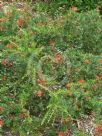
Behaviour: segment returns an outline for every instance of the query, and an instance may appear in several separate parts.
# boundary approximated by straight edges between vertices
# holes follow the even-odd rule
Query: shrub
[[[24,136],[28,135],[33,136],[44,135],[46,134],[52,136],[58,135],[65,134],[71,130],[75,133],[76,127],[76,120],[82,115],[90,115],[95,112],[96,118],[101,120],[100,115],[102,111],[102,104],[101,100],[102,92],[101,90],[102,86],[102,63],[101,48],[102,44],[101,42],[102,32],[101,34],[102,24],[101,19],[99,15],[96,10],[91,11],[86,13],[77,13],[69,10],[67,16],[66,14],[61,17],[53,19],[45,14],[40,14],[39,10],[34,17],[30,14],[26,12],[27,8],[23,11],[18,10],[13,6],[13,12],[9,12],[6,14],[0,13],[1,18],[0,22],[0,88],[0,113],[1,117],[0,122],[1,132],[3,133],[8,127],[14,134],[18,133],[20,135]],[[87,25],[90,24],[91,26]]]

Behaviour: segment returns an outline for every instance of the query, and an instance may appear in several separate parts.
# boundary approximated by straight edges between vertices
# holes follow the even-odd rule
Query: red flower
[[[2,80],[5,81],[7,80],[7,76],[3,76]]]
[[[4,107],[0,107],[0,111],[4,110]]]
[[[102,59],[99,59],[99,63],[102,64]]]
[[[0,119],[0,128],[4,125],[4,121]]]
[[[0,8],[4,7],[2,6],[4,5],[0,4]]]
[[[14,46],[12,44],[9,44],[5,47],[10,49]]]
[[[41,80],[41,84],[44,85],[46,85],[46,81],[45,80]]]
[[[39,97],[42,97],[42,91],[40,89],[37,93],[38,98]]]
[[[59,52],[55,57],[55,59],[57,63],[61,61],[62,60],[62,56]]]
[[[37,86],[39,83],[40,85],[40,80],[38,78],[36,81]]]
[[[58,136],[65,136],[65,133],[61,131],[62,132],[58,132]]]
[[[27,117],[28,116],[24,113],[21,113],[19,116],[20,119],[23,119]]]
[[[86,81],[82,79],[77,82],[81,83],[84,83]]]
[[[3,18],[0,18],[0,23],[1,23],[5,20]]]
[[[7,60],[5,59],[3,59],[1,63],[3,64],[1,65],[7,65]]]
[[[18,26],[18,27],[22,27],[24,23],[24,21],[22,17],[20,17],[16,22]]]
[[[102,125],[100,123],[100,125],[96,127],[96,131],[94,132],[96,132],[96,136],[102,136],[101,133],[102,135]]]
[[[77,7],[73,6],[71,8],[72,11],[77,12],[78,11]]]
[[[83,63],[86,64],[90,64],[90,61],[86,59],[86,61],[85,59]]]
[[[40,23],[41,28],[43,25],[44,27],[44,24],[42,20]]]

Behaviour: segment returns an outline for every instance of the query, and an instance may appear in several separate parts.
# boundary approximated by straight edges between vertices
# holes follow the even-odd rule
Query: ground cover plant
[[[40,1],[32,3],[27,2],[20,3],[22,2],[1,3],[0,6],[0,73],[0,135],[5,136],[5,133],[8,129],[13,136],[57,136],[101,136],[102,132],[102,17],[100,13],[100,9],[101,1],[94,1],[89,4],[86,1],[86,7],[81,1],[77,1],[82,4],[79,4],[75,1],[69,5],[63,7],[63,3],[60,1],[40,2]],[[85,125],[87,124],[91,125],[91,127]],[[68,9],[65,8],[68,6]]]

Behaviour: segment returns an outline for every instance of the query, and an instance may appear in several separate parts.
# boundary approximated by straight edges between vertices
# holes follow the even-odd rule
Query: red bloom
[[[4,121],[0,119],[0,128],[4,125]]]
[[[44,27],[44,24],[42,20],[40,23],[41,28],[43,25]]]
[[[57,63],[61,61],[62,60],[62,56],[59,52],[55,57],[55,59]]]
[[[102,59],[99,59],[99,63],[102,64]]]
[[[5,47],[10,49],[14,46],[12,44],[9,44]]]
[[[23,119],[27,117],[28,116],[24,113],[21,113],[19,116],[20,119]]]
[[[1,65],[7,65],[7,60],[5,59],[3,59],[1,63],[3,64]]]
[[[36,81],[37,86],[40,82],[40,80],[38,78]]]
[[[3,76],[2,80],[5,81],[7,80],[7,76]]]
[[[59,133],[58,131],[58,136],[65,136],[65,133],[61,131]]]
[[[18,26],[18,27],[22,27],[24,23],[24,21],[22,17],[20,17],[16,22]]]
[[[44,85],[46,85],[46,81],[45,80],[41,80],[41,84]]]
[[[4,110],[4,107],[0,107],[0,111]]]
[[[86,59],[86,61],[85,59],[83,63],[86,64],[90,64],[90,61]]]
[[[73,6],[71,8],[72,11],[77,12],[78,11],[77,7]]]
[[[0,8],[4,7],[2,6],[4,5],[0,4]]]
[[[42,91],[40,89],[37,93],[38,97],[42,97]]]
[[[96,136],[102,136],[102,125],[100,123],[100,125],[96,127],[96,131],[94,132],[96,132]]]
[[[86,81],[82,79],[77,82],[81,83],[84,83]]]
[[[2,17],[0,20],[0,22],[1,24],[4,20]]]

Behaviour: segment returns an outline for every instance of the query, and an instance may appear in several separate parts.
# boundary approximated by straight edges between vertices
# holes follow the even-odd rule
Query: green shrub
[[[77,7],[78,12],[83,12],[95,9],[98,7],[101,7],[102,3],[102,1],[100,0],[62,0],[64,1],[60,0],[47,0],[47,1],[45,0],[45,3],[44,1],[34,2],[36,6],[35,7],[34,9],[42,11],[43,11],[47,12],[46,11],[52,15],[57,15],[65,13],[67,13],[70,8],[73,7]]]
[[[63,17],[56,18],[52,18],[42,13],[41,15],[38,11],[34,17],[30,14],[26,12],[27,8],[24,9],[24,11],[17,10],[13,6],[13,12],[10,12],[7,14],[0,13],[1,18],[0,22],[0,115],[1,119],[0,120],[1,132],[3,133],[8,127],[14,134],[18,133],[23,136],[37,136],[43,135],[56,136],[61,131],[66,133],[70,128],[75,132],[76,125],[74,122],[82,115],[90,115],[94,112],[96,116],[96,120],[102,120],[100,115],[102,111],[102,99],[101,101],[102,93],[102,44],[101,40],[102,34],[102,22],[99,14],[96,10],[90,11],[86,13],[77,13],[70,10],[69,9],[68,13],[63,15]],[[82,133],[78,133],[78,135],[85,135]]]

